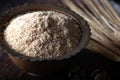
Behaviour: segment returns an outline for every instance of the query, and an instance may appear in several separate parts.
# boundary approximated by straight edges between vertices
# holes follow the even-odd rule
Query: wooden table
[[[93,46],[93,48],[91,48],[90,47],[91,43],[88,48],[88,49],[83,50],[80,55],[77,55],[77,56],[73,58],[73,60],[75,63],[76,64],[71,66],[74,66],[69,70],[64,71],[56,74],[55,76],[55,74],[47,79],[41,79],[44,80],[79,80],[77,79],[79,76],[80,80],[110,80],[107,78],[110,78],[112,80],[119,80],[120,68],[120,63],[116,62],[113,61],[108,59],[103,56],[102,57],[99,53],[108,55],[110,55],[110,58],[116,61],[118,61],[120,60],[119,57],[120,57],[118,54],[117,58],[115,54],[114,57],[115,58],[111,58],[112,55],[111,52],[108,51],[110,47],[109,47],[105,49],[103,48],[107,46],[106,45],[102,45],[103,43],[99,41],[97,41],[97,38],[93,36],[95,35],[91,36],[92,40],[95,40],[95,42],[91,41]],[[27,72],[23,71],[20,69],[15,65],[12,62],[6,53],[0,50],[0,80],[14,79],[19,80],[39,80],[42,78],[32,75],[28,74]],[[22,4],[30,2],[33,2],[33,0],[32,1],[30,0],[4,0],[4,2],[0,2],[0,10],[1,12],[8,9],[9,8],[13,6],[17,6],[18,4]],[[68,1],[69,3],[69,0],[45,0],[47,1],[41,0],[34,0],[34,2],[45,2],[55,4],[57,4],[64,7],[68,8],[68,6],[62,5],[64,4],[60,1]],[[98,47],[100,49],[98,50],[97,51],[98,53],[95,52],[94,53],[97,44]],[[92,34],[95,34],[94,31],[93,27],[90,28],[93,30]],[[114,55],[115,52],[116,51],[112,51]],[[71,76],[67,76],[70,75],[71,73]],[[117,44],[118,46],[120,45],[118,44]],[[74,0],[76,1],[78,0]],[[114,44],[116,44],[115,42]],[[90,50],[88,50],[89,48]],[[90,51],[91,49],[92,51]],[[118,53],[117,51],[116,53]],[[98,43],[95,43],[96,42]],[[99,43],[101,44],[98,44]],[[105,51],[102,51],[103,50]]]
[[[85,49],[86,50],[84,50],[78,55],[74,57],[73,58],[74,65],[70,65],[73,67],[68,67],[71,69],[66,69],[66,71],[61,71],[63,72],[56,73],[52,76],[50,76],[46,79],[42,78],[42,79],[43,80],[72,80],[73,77],[74,79],[75,80],[75,76],[79,76],[80,80],[98,80],[98,79],[94,79],[97,75],[98,77],[99,78],[104,78],[100,80],[106,79],[104,80],[109,80],[108,78],[112,79],[110,80],[114,80],[116,79],[116,80],[120,79],[119,75],[120,73],[120,64],[118,63],[105,58],[105,57],[102,56],[90,51]],[[5,53],[1,51],[0,52],[0,80],[14,79],[19,80],[39,80],[41,79],[40,77],[28,74],[26,73],[28,72],[23,71],[20,69],[15,65],[14,65],[8,56],[7,53]],[[71,74],[71,76],[69,76],[67,75]],[[115,78],[119,78],[117,79]]]

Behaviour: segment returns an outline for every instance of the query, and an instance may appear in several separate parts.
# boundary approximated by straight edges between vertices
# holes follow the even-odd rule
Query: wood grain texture
[[[10,59],[6,53],[0,50],[0,80],[1,80],[5,79],[3,80],[11,79],[18,79],[25,73],[15,65],[13,63]]]
[[[91,31],[92,33],[91,40],[88,46],[86,48],[99,53],[97,53],[87,54],[84,56],[83,55],[80,57],[74,58],[81,64],[79,65],[88,70],[87,75],[91,75],[92,71],[93,69],[93,71],[97,68],[104,68],[108,71],[109,75],[113,77],[114,78],[110,80],[116,80],[120,79],[119,76],[120,69],[119,71],[120,64],[118,63],[106,60],[106,58],[103,59],[103,58],[96,56],[96,54],[100,54],[104,55],[104,56],[116,61],[120,61],[120,25],[119,16],[110,5],[109,5],[110,3],[106,1],[107,5],[105,3],[103,8],[103,2],[95,2],[99,0],[46,0],[48,1],[44,0],[32,0],[29,2],[35,2],[49,3],[57,5],[67,9],[70,9],[74,11],[79,14],[79,15],[84,17],[89,23],[91,26]],[[12,79],[21,80],[37,80],[34,78],[27,74],[12,63],[12,62],[5,52],[3,52],[0,48],[0,80],[5,80],[9,79],[14,80]],[[86,6],[89,4],[85,2],[86,1],[92,1],[89,3],[92,7],[88,11],[89,6]],[[103,11],[100,10],[106,9],[105,6],[109,6],[110,6],[110,9]],[[6,9],[2,9],[3,11],[5,10],[11,6],[10,3],[6,3],[9,4],[6,8]],[[91,13],[91,9],[95,10],[98,14],[94,13]],[[17,2],[23,1],[22,4],[23,4],[28,1],[24,0],[20,0]],[[6,6],[4,4],[3,3],[0,7]],[[54,78],[54,80],[58,80],[58,78]],[[99,18],[101,17],[98,15],[100,15],[104,18]],[[85,79],[87,80],[91,80],[91,79]],[[103,14],[103,13],[106,15],[103,16]],[[101,1],[105,1],[105,0],[101,0]],[[95,80],[93,78],[92,80]],[[100,5],[102,6],[97,6]],[[39,80],[41,79],[36,79]],[[6,1],[8,0],[4,0]],[[94,9],[93,7],[94,5]],[[112,8],[112,12],[111,10]],[[97,23],[96,21],[97,19]],[[111,26],[112,24],[112,28]],[[61,80],[63,80],[62,78]],[[83,2],[80,2],[81,1]],[[96,4],[93,4],[94,3]],[[95,8],[96,6],[96,9]],[[95,16],[97,17],[94,17]],[[109,24],[106,24],[107,23]]]
[[[4,52],[0,51],[0,80],[77,80],[75,79],[80,80],[96,80],[96,76],[98,80],[116,80],[120,79],[119,75],[120,73],[120,68],[119,70],[120,65],[119,63],[112,61],[100,55],[98,55],[98,54],[85,49],[81,53],[74,57],[72,59],[73,62],[71,62],[75,64],[70,66],[72,68],[69,68],[64,71],[57,73],[54,74],[50,76],[48,76],[44,78],[43,78],[29,74],[26,72],[20,69],[16,66],[15,66],[7,55],[7,53],[2,53]],[[99,76],[100,75],[102,76]]]

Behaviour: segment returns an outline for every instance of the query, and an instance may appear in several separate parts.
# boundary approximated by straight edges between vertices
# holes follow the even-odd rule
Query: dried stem
[[[120,17],[117,13],[113,8],[109,2],[108,0],[73,0],[75,1],[71,0],[62,0],[61,2],[65,5],[70,9],[74,11],[84,18],[90,25],[91,31],[92,33],[91,40],[88,46],[86,47],[89,49],[100,53],[111,59],[115,60],[116,61],[120,61],[120,23],[119,25],[120,21]]]

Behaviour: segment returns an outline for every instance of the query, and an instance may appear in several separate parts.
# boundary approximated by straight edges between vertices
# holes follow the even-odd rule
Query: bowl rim
[[[19,58],[23,60],[37,61],[46,60],[59,60],[69,58],[74,55],[75,55],[81,51],[88,43],[89,42],[91,33],[90,30],[88,22],[84,20],[81,16],[71,10],[63,8],[59,6],[51,4],[47,4],[33,3],[28,3],[30,4],[20,5],[16,7],[14,7],[9,10],[5,12],[3,16],[1,16],[0,23],[0,30],[2,30],[2,32],[0,34],[0,46],[1,46],[3,50],[7,51],[8,55],[11,55],[17,58]],[[78,51],[77,51],[73,54],[66,53],[65,55],[56,57],[57,58],[42,59],[38,58],[38,59],[31,57],[27,56],[17,53],[9,48],[6,43],[3,37],[3,34],[4,30],[7,25],[6,21],[7,22],[8,22],[15,17],[22,14],[29,12],[33,12],[34,11],[54,11],[59,12],[71,17],[72,18],[77,22],[80,27],[81,31],[81,40],[79,42],[78,48],[76,48],[80,50]],[[4,29],[2,29],[3,27]]]

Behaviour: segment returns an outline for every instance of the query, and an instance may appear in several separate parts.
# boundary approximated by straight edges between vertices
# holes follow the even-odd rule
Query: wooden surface
[[[0,51],[0,80],[6,80],[11,79],[9,80],[13,79],[11,80],[15,79],[16,80],[77,80],[76,77],[77,75],[78,79],[83,80],[116,80],[120,79],[119,75],[120,73],[120,64],[116,62],[109,60],[102,56],[90,51],[85,49],[86,50],[84,50],[76,56],[74,58],[73,56],[73,61],[74,65],[70,65],[73,67],[68,67],[71,69],[65,69],[67,70],[57,73],[56,73],[51,76],[46,77],[48,78],[42,78],[37,76],[31,75],[24,71],[23,71],[20,69],[15,65],[14,65],[7,55],[7,53],[2,53],[4,52]],[[94,78],[99,77],[96,79]],[[100,75],[102,76],[99,76]]]
[[[82,51],[80,55],[74,58],[75,65],[71,65],[75,67],[75,68],[75,73],[71,71],[74,70],[74,68],[71,68],[71,70],[67,70],[64,72],[60,74],[60,72],[58,77],[58,74],[56,78],[54,75],[51,79],[52,80],[88,80],[120,80],[119,73],[120,75],[120,63],[115,62],[108,59],[98,54],[99,53],[100,53],[109,58],[116,61],[120,61],[120,58],[119,53],[117,50],[117,49],[120,50],[120,46],[118,42],[119,40],[119,38],[114,38],[114,34],[111,38],[115,39],[115,44],[113,39],[112,42],[110,38],[110,40],[105,36],[99,35],[97,38],[96,34],[99,32],[95,31],[99,29],[97,27],[95,30],[93,26],[91,26],[92,31],[92,35],[90,43],[87,48],[93,51],[86,50]],[[40,80],[40,78],[32,75],[28,74],[20,69],[15,65],[12,62],[7,55],[7,53],[5,53],[2,51],[0,51],[0,80],[14,79],[19,80]],[[78,5],[79,4],[75,1],[79,1],[77,0],[33,0],[13,0],[4,0],[4,3],[0,2],[0,11],[4,11],[10,8],[11,7],[16,6],[20,4],[24,4],[30,2],[45,2],[53,4],[56,4],[62,7],[69,9],[69,8],[76,11],[74,12],[80,13],[78,7],[75,6],[73,7],[74,4]],[[104,38],[108,40],[110,44],[112,43],[111,47],[107,46],[107,44],[103,44],[107,41],[103,40],[104,36],[105,37],[107,38]],[[72,7],[71,7],[66,3],[71,3],[72,5]],[[106,27],[103,27],[103,29],[107,30]],[[84,17],[85,19],[89,20],[90,18],[86,19],[88,18]],[[71,72],[72,76],[68,76]],[[115,49],[115,50],[111,51],[110,49]],[[98,53],[92,52],[94,51],[98,52]],[[76,69],[77,65],[79,68],[78,67],[76,71]],[[66,74],[64,75],[60,75],[63,74],[64,73]],[[119,22],[118,20],[118,24],[119,26]],[[102,26],[98,26],[99,28]],[[114,47],[115,45],[118,47]],[[115,31],[119,32],[118,30]],[[120,35],[116,36],[119,37]],[[109,36],[108,33],[107,36]],[[65,73],[66,71],[68,73]],[[46,80],[50,80],[50,78],[49,79]],[[89,21],[88,22],[91,24]],[[113,33],[112,31],[111,33]],[[113,44],[114,46],[112,46]],[[117,56],[116,54],[117,52]],[[76,77],[77,75],[77,79]],[[44,80],[43,78],[42,80]],[[99,39],[100,38],[102,39]],[[109,48],[106,48],[107,47]],[[115,51],[116,49],[116,52]],[[83,75],[84,74],[86,75]],[[78,78],[79,76],[79,79]],[[96,78],[97,76],[97,79]],[[109,78],[111,79],[108,79]]]
[[[21,70],[13,64],[11,60],[10,59],[7,54],[2,51],[0,51],[0,80],[3,79],[8,79],[19,78],[22,74],[21,75],[22,71],[21,73],[22,70]]]

